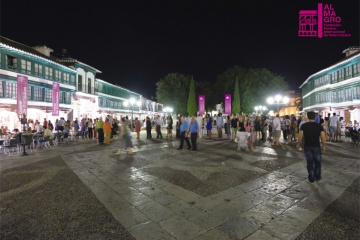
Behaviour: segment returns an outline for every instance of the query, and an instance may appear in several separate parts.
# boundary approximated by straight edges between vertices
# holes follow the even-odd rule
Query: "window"
[[[343,90],[338,90],[337,94],[338,96],[338,100],[337,98],[338,102],[342,102],[343,100]]]
[[[17,68],[17,58],[10,55],[6,55],[6,65],[8,69],[12,69],[16,70]]]
[[[34,93],[33,100],[36,101],[43,101],[43,88],[35,87],[34,88]]]
[[[45,78],[48,79],[52,80],[53,78],[53,69],[49,67],[45,66]]]
[[[344,92],[344,100],[347,101],[351,101],[352,100],[351,97],[351,89],[349,88],[347,89],[345,89]]]
[[[21,71],[22,73],[31,74],[31,63],[30,61],[22,60],[21,61]]]
[[[360,99],[360,86],[355,86],[357,87],[353,87],[353,99]]]
[[[42,72],[42,65],[35,63],[34,65],[35,75],[38,76],[42,76],[43,75]]]
[[[61,72],[59,70],[55,70],[55,80],[60,81],[61,79]]]
[[[46,88],[45,91],[45,102],[52,102],[52,89],[50,89]]]
[[[0,98],[3,98],[4,96],[4,92],[3,89],[4,91],[3,86],[3,81],[0,81]]]
[[[353,65],[354,69],[354,77],[359,76],[360,74],[360,63],[355,63],[357,64]]]
[[[91,89],[92,87],[92,83],[91,78],[88,78],[88,92],[86,93],[92,93]]]
[[[32,100],[32,89],[33,87],[32,86],[28,86],[28,100]]]
[[[82,75],[78,75],[78,91],[82,91]]]
[[[5,97],[8,98],[14,98],[16,99],[17,86],[16,83],[8,82],[6,82],[5,89]]]
[[[342,69],[338,71],[338,77],[339,81],[344,80],[344,69]]]
[[[65,83],[69,83],[69,74],[67,73],[63,73],[63,79]]]
[[[61,100],[60,98],[60,103],[71,104],[71,94],[68,92],[64,92],[62,91],[60,92],[60,96]]]
[[[332,83],[336,83],[338,80],[338,72],[333,72],[331,75],[331,79]]]
[[[337,102],[337,92],[333,91],[335,92],[332,92],[332,102]]]
[[[74,85],[75,85],[75,76],[73,75],[71,75],[71,83],[69,84]]]

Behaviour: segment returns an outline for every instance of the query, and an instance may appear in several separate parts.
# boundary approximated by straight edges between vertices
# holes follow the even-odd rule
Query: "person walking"
[[[189,130],[190,130],[191,143],[192,147],[192,151],[197,151],[197,139],[199,135],[199,126],[197,122],[195,117],[192,117]]]
[[[217,128],[218,138],[221,139],[222,139],[222,135],[223,121],[222,114],[220,113],[219,112],[216,124]]]
[[[149,117],[146,117],[146,129],[147,135],[146,139],[151,139],[152,137],[151,133],[152,125],[151,121]]]
[[[115,155],[121,155],[122,151],[122,147],[124,148],[124,152],[127,152],[128,155],[130,155],[133,153],[132,148],[133,147],[132,140],[132,134],[131,130],[126,122],[126,120],[125,118],[121,118],[121,128],[120,133],[122,137],[121,141],[120,142],[121,145],[117,152],[116,151]]]
[[[337,133],[337,126],[338,116],[337,118],[336,113],[333,113],[333,116],[329,118],[329,128],[331,141],[335,142],[336,137]]]
[[[307,163],[308,177],[308,181],[311,183],[321,180],[321,153],[322,155],[321,149],[324,153],[326,149],[326,136],[323,127],[319,124],[315,122],[315,112],[307,112],[308,122],[301,125],[299,134],[298,139],[297,148],[299,148],[302,142],[303,137],[304,139],[304,152]],[[321,140],[322,150],[320,147],[319,136]]]
[[[92,119],[89,119],[88,124],[88,135],[89,139],[92,139],[93,137],[93,123]]]
[[[183,148],[184,140],[185,140],[188,147],[187,149],[190,150],[191,148],[191,147],[188,136],[188,130],[189,126],[187,120],[186,122],[185,117],[183,117],[181,118],[180,133],[180,145],[178,149],[178,150],[182,150]]]

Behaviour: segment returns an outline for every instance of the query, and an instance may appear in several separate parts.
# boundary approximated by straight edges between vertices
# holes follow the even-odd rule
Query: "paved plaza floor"
[[[0,239],[184,239],[360,239],[360,160],[360,148],[347,143],[328,143],[328,150],[323,154],[321,182],[313,184],[307,182],[306,164],[303,152],[295,149],[295,142],[283,143],[280,147],[271,147],[270,142],[259,142],[252,152],[237,151],[237,145],[225,139],[217,139],[214,130],[213,139],[198,139],[198,152],[193,152],[186,149],[178,150],[179,140],[154,139],[145,140],[145,132],[141,134],[142,141],[134,139],[134,155],[123,154],[118,156],[113,153],[120,147],[120,139],[114,138],[109,146],[99,145],[94,141],[79,141],[61,144],[49,150],[43,149],[35,150],[27,156],[0,154]]]

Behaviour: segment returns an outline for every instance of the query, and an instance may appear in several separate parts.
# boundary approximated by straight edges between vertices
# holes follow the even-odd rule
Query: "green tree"
[[[232,113],[235,114],[239,114],[241,109],[240,106],[240,99],[239,88],[238,79],[236,79],[235,84],[233,97],[232,106]]]
[[[188,116],[196,116],[197,110],[196,98],[195,91],[195,84],[193,78],[191,78],[190,85],[188,100],[187,109]]]
[[[189,88],[190,84],[190,77],[184,75],[180,73],[170,73],[156,83],[156,96],[158,101],[163,104],[167,106],[172,106],[175,112],[179,114],[187,114],[187,104],[186,99],[188,99]]]
[[[273,73],[266,69],[257,68],[255,69],[246,69],[237,65],[233,67],[228,69],[224,73],[219,76],[216,84],[217,92],[221,94],[232,92],[231,90],[233,85],[236,78],[239,82],[240,108],[243,113],[249,113],[253,112],[253,107],[257,105],[261,105],[266,104],[266,98],[272,95],[283,91],[287,89],[288,87],[283,77]],[[222,96],[217,96],[217,99],[222,99]]]

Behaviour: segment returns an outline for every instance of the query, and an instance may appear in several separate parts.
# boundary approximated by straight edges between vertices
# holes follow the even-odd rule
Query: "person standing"
[[[297,148],[299,148],[302,142],[303,137],[304,139],[304,152],[307,163],[308,179],[310,183],[321,180],[321,151],[319,139],[320,136],[322,147],[322,151],[326,151],[326,136],[323,127],[319,124],[315,122],[315,112],[307,112],[308,122],[301,125],[301,126],[298,138]]]
[[[168,119],[167,128],[167,132],[166,139],[170,138],[171,140],[172,138],[173,122],[173,120],[171,116],[169,116]]]
[[[276,146],[280,146],[279,139],[280,139],[281,131],[281,123],[279,118],[279,114],[276,114],[276,116],[273,120],[272,122],[273,126],[273,132],[274,134],[272,144],[274,146],[276,141]]]
[[[189,126],[186,120],[185,121],[185,117],[183,117],[181,118],[180,133],[180,145],[178,149],[178,150],[182,150],[183,149],[183,145],[184,141],[185,140],[188,147],[187,149],[190,150],[191,148],[191,147],[188,136],[188,130]]]
[[[103,123],[101,116],[98,121],[96,123],[96,130],[98,134],[98,140],[99,144],[103,144],[104,140],[104,129],[103,131],[104,121]]]
[[[199,135],[199,126],[197,122],[195,117],[192,117],[189,130],[190,130],[191,138],[192,151],[197,151],[197,139]]]
[[[105,134],[105,144],[108,145],[110,144],[111,130],[111,125],[108,118],[107,117],[103,126],[103,130]]]
[[[222,135],[223,121],[222,114],[220,113],[219,112],[216,124],[217,128],[218,136],[219,139],[222,139]]]
[[[88,135],[89,139],[92,139],[93,137],[93,122],[91,118],[90,118],[88,122]]]
[[[162,120],[159,114],[156,120],[156,127],[157,137],[155,138],[160,139],[158,138],[162,139],[161,127],[162,125]]]
[[[232,141],[234,141],[236,136],[237,132],[238,119],[235,114],[234,114],[232,118],[230,124],[231,122],[232,137]]]
[[[212,131],[212,124],[213,120],[211,116],[209,115],[211,114],[207,114],[207,122],[206,126],[207,132],[207,139],[211,139]]]
[[[137,136],[137,140],[140,140],[140,136],[141,124],[140,120],[136,117],[135,120],[135,129]]]
[[[48,128],[48,120],[47,122],[46,118],[44,118],[43,126],[47,128]]]
[[[227,138],[230,140],[231,140],[231,128],[230,119],[230,115],[227,115],[227,119],[226,122],[227,120],[226,129]]]
[[[151,132],[152,126],[151,121],[149,117],[146,117],[146,129],[147,135],[146,139],[151,139],[152,137]]]
[[[332,117],[330,117],[329,122],[329,128],[331,141],[333,141],[334,142],[337,135],[337,125],[338,117],[336,116],[336,112],[335,114],[334,112]]]

